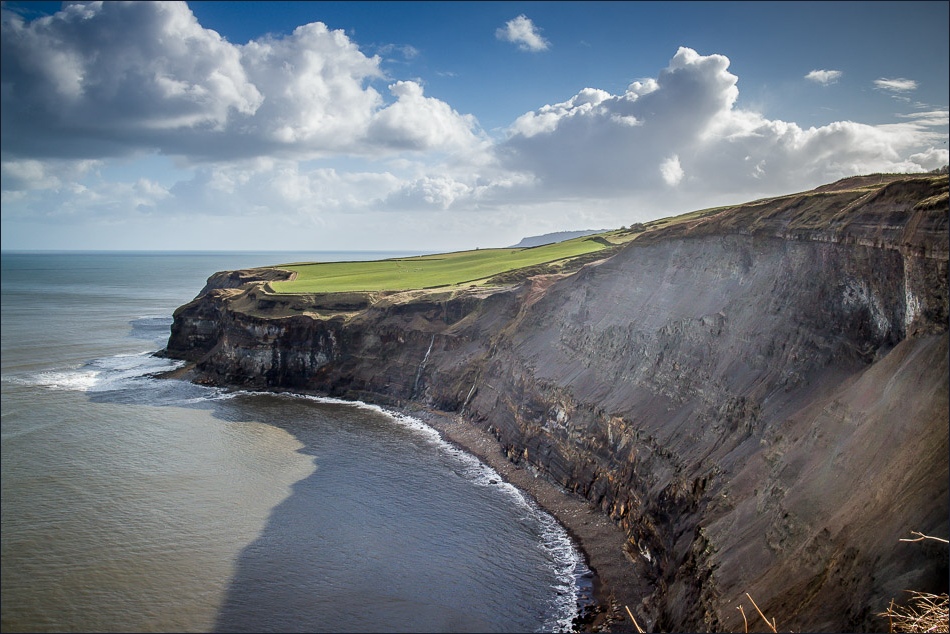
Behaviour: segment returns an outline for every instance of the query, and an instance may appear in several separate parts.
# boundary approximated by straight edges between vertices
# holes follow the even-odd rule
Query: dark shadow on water
[[[314,459],[315,471],[292,486],[289,496],[272,509],[261,534],[241,551],[213,629],[218,632],[456,632],[538,631],[550,617],[552,589],[542,570],[550,569],[511,509],[498,510],[499,500],[438,463],[431,443],[380,414],[348,406],[336,406],[272,395],[237,396],[231,399],[182,402],[181,396],[198,395],[204,388],[169,380],[167,386],[152,385],[151,404],[168,390],[168,405],[209,409],[216,418],[227,421],[263,421],[291,433],[303,446],[297,451]],[[134,390],[90,394],[94,401],[135,402]]]
[[[303,407],[302,417],[327,416],[333,419],[302,425],[291,422],[285,427],[305,446],[298,451],[315,457],[315,473],[293,485],[290,497],[274,508],[260,537],[243,550],[213,630],[232,632],[292,631],[407,632],[484,632],[505,629],[482,612],[477,589],[464,575],[482,562],[466,562],[464,551],[456,559],[452,551],[466,549],[453,541],[467,538],[452,527],[451,509],[436,506],[437,517],[426,517],[432,510],[407,500],[406,486],[426,487],[432,482],[404,472],[416,466],[412,460],[385,461],[386,453],[402,444],[412,446],[381,416],[352,408]],[[281,402],[283,420],[293,419],[295,408]]]

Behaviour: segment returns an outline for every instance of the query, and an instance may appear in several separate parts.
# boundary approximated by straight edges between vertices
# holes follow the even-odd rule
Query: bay
[[[371,406],[296,396],[225,391],[151,376],[174,365],[150,355],[165,345],[174,309],[190,300],[214,271],[310,260],[376,259],[397,253],[2,253],[2,627],[3,631],[550,631],[568,629],[576,610],[577,577],[586,571],[562,527],[489,469],[446,443],[419,421]]]

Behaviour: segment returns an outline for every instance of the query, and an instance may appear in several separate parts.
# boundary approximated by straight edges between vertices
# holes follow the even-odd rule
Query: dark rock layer
[[[567,276],[536,276],[516,286],[412,296],[290,299],[269,294],[253,273],[219,275],[196,300],[177,311],[166,354],[195,361],[202,380],[223,385],[304,390],[398,406],[414,403],[453,413],[493,433],[512,461],[525,462],[591,502],[626,529],[630,574],[644,579],[644,597],[633,609],[652,630],[738,630],[744,626],[737,607],[748,591],[765,613],[790,630],[874,630],[885,626],[875,615],[906,590],[947,591],[947,548],[898,542],[912,531],[948,536],[948,261],[947,178],[943,178],[891,178],[874,187],[847,181],[813,193],[750,203],[644,234],[614,255]]]

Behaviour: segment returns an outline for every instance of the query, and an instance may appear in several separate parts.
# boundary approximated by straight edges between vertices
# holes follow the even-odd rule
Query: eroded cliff
[[[947,177],[890,177],[850,179],[804,194],[775,198],[659,224],[607,258],[573,274],[537,275],[517,285],[420,293],[278,296],[267,292],[266,282],[285,275],[277,271],[218,274],[194,301],[177,311],[166,354],[195,361],[201,380],[224,385],[303,390],[394,405],[414,403],[456,414],[494,434],[512,461],[526,462],[589,500],[626,529],[630,573],[643,580],[642,603],[632,607],[652,629],[717,630],[743,628],[736,606],[747,591],[767,613],[792,630],[857,630],[883,627],[875,615],[907,589],[947,591],[947,549],[897,541],[914,530],[945,537],[948,533],[948,250]]]

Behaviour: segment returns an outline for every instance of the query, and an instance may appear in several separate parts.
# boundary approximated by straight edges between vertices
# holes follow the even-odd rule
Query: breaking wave
[[[103,392],[126,389],[138,383],[155,379],[157,375],[182,367],[184,362],[155,357],[149,352],[134,354],[123,354],[91,360],[77,367],[42,371],[25,375],[6,377],[4,379],[17,384],[43,387],[54,390],[63,390],[89,392]]]

